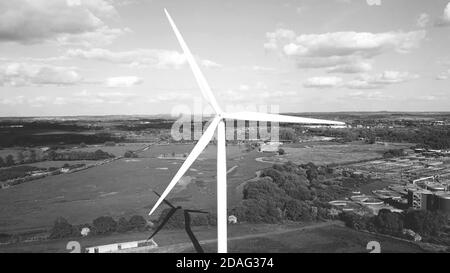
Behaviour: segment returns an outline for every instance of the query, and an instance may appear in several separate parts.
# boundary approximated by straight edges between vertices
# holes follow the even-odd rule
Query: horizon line
[[[9,118],[54,118],[61,117],[59,118],[66,117],[109,117],[120,116],[137,117],[141,116],[145,117],[160,116],[169,116],[176,117],[169,113],[164,114],[159,114],[92,114],[70,115],[35,115],[13,116],[0,116],[0,119]],[[450,115],[450,111],[409,111],[383,110],[378,111],[331,111],[327,112],[321,111],[294,112],[286,112],[278,113],[282,115],[285,114],[330,114],[335,113],[339,114],[339,113],[343,114],[348,113],[405,113],[409,114],[416,113],[427,113],[431,114],[434,113],[438,114],[440,113],[444,114],[449,113]],[[213,116],[213,114],[209,115],[201,115],[204,116]]]

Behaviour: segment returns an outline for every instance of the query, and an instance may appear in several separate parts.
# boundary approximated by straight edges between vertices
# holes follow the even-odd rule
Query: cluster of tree
[[[127,131],[145,131],[157,129],[171,129],[173,125],[174,121],[175,120],[169,119],[142,119],[140,120],[132,121],[128,121],[124,124],[117,125],[116,128],[120,130]]]
[[[291,128],[281,128],[280,131],[279,136],[280,140],[285,141],[293,141],[291,142],[297,141],[297,135],[295,130]]]
[[[69,223],[66,219],[62,217],[58,217],[55,221],[53,226],[51,230],[50,231],[49,238],[51,239],[55,239],[71,237],[77,237],[81,236],[81,232],[78,232],[78,228]]]
[[[257,142],[246,142],[245,145],[245,151],[248,152],[259,149],[260,148],[260,144]]]
[[[46,155],[46,159],[53,161],[63,161],[84,160],[102,160],[116,157],[113,155],[108,153],[101,150],[98,150],[94,152],[80,151],[74,151],[58,153],[54,150],[50,150]]]
[[[257,181],[250,182],[245,185],[243,191],[243,199],[239,205],[233,209],[231,213],[237,216],[241,221],[254,222],[276,223],[285,219],[295,221],[308,221],[320,218],[328,218],[328,213],[329,205],[321,193],[328,190],[335,191],[332,187],[324,186],[320,181],[333,173],[332,169],[325,167],[318,167],[311,163],[298,166],[290,162],[283,164],[276,164],[269,168],[262,171],[261,178]]]
[[[34,149],[29,149],[31,150],[23,151],[18,151],[16,155],[16,159],[12,154],[7,155],[4,159],[0,156],[0,167],[10,166],[22,164],[27,164],[37,162],[41,160],[42,159]]]
[[[148,224],[144,217],[139,215],[135,215],[128,219],[128,220],[124,217],[119,218],[118,221],[109,216],[102,216],[97,218],[93,220],[92,224],[73,225],[69,223],[66,219],[62,217],[58,217],[55,221],[53,227],[51,228],[49,238],[54,239],[72,237],[81,237],[81,230],[86,227],[90,229],[90,235],[100,235],[109,234],[115,232],[122,233],[132,231],[144,231],[148,229]]]
[[[27,176],[33,171],[43,170],[45,170],[40,168],[32,166],[28,166],[24,165],[26,166],[17,166],[6,168],[0,170],[0,181],[5,181],[13,179],[20,178]]]
[[[124,155],[125,158],[138,158],[138,154],[137,156],[136,152],[132,151],[126,151]]]
[[[384,158],[391,158],[403,156],[405,155],[405,153],[404,149],[389,149],[389,150],[384,152],[383,155]]]
[[[0,159],[0,167],[7,167],[12,166],[16,164],[14,160],[14,157],[10,154],[6,156],[4,160],[1,156]]]
[[[348,227],[359,230],[363,230],[396,236],[402,236],[402,229],[410,229],[424,237],[429,237],[438,236],[444,229],[448,218],[443,214],[439,212],[434,212],[423,210],[409,210],[403,213],[392,212],[386,209],[381,209],[377,216],[362,216],[349,212],[340,213],[340,217]]]
[[[12,239],[13,235],[5,233],[0,233],[0,243],[7,243],[12,242]]]
[[[410,210],[405,213],[404,219],[404,223],[405,227],[419,233],[423,236],[435,236],[439,235],[442,230],[446,227],[447,221],[447,216],[439,212],[434,212],[423,210]]]

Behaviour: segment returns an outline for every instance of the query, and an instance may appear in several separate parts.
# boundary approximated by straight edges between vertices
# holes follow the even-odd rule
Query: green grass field
[[[281,158],[292,161],[298,164],[304,164],[312,161],[315,164],[320,165],[336,163],[343,163],[378,158],[382,157],[382,153],[387,150],[391,149],[408,148],[411,144],[394,144],[392,143],[387,145],[379,144],[372,144],[372,145],[360,143],[342,144],[328,144],[324,145],[311,145],[307,144],[297,145],[285,145],[281,147],[286,151],[286,155]]]
[[[277,235],[270,235],[247,239],[239,240],[232,240],[228,242],[229,252],[236,253],[368,253],[367,244],[371,241],[376,241],[380,243],[382,253],[420,253],[425,251],[418,246],[412,243],[357,231],[345,227],[335,226],[329,227],[322,227],[309,230],[289,232]],[[215,252],[217,246],[214,242],[204,246],[205,252]],[[194,252],[193,248],[189,248],[184,252]]]
[[[173,151],[179,153],[189,152],[193,145],[172,145],[168,146],[155,146],[140,154],[140,158],[133,160],[123,159],[75,173],[52,176],[19,185],[0,191],[0,232],[13,232],[24,231],[39,228],[48,228],[59,215],[68,219],[72,224],[90,223],[94,219],[103,215],[110,215],[114,217],[127,216],[134,214],[146,215],[151,207],[156,201],[156,197],[152,190],[163,191],[181,164],[181,160],[161,160],[156,157],[162,153]],[[201,179],[202,183],[189,183],[185,189],[171,194],[169,198],[178,198],[178,204],[192,208],[199,208],[211,210],[215,207],[215,183],[216,165],[215,156],[216,146],[210,145],[186,175],[194,177],[194,182]],[[227,150],[229,155],[228,167],[245,164],[245,168],[237,168],[230,177],[230,187],[237,181],[250,178],[257,169],[265,165],[254,161],[254,155],[242,153],[239,146],[229,146]],[[233,191],[230,191],[230,198],[233,199]]]
[[[166,160],[156,158],[162,153],[188,153],[193,148],[192,144],[155,145],[139,155],[137,160],[123,159],[75,173],[52,176],[22,184],[0,191],[0,232],[17,232],[49,228],[57,217],[63,216],[72,224],[90,223],[99,216],[109,215],[114,217],[127,216],[135,214],[146,215],[156,200],[156,196],[151,190],[163,191],[182,163],[182,160]],[[216,145],[209,145],[186,174],[192,178],[191,182],[169,194],[169,199],[175,200],[177,204],[187,207],[214,211],[216,206]],[[381,145],[371,145],[326,145],[309,148],[293,148],[285,147],[290,157],[304,163],[311,161],[321,165],[331,162],[362,159],[373,156],[383,149],[391,148]],[[227,169],[238,166],[228,177],[228,199],[230,209],[240,200],[242,193],[236,188],[245,181],[254,177],[257,170],[270,166],[272,163],[258,162],[255,159],[264,155],[257,152],[243,152],[244,146],[231,145],[227,146]],[[108,152],[122,153],[126,149],[144,147],[144,143],[134,146],[121,146],[109,147]]]

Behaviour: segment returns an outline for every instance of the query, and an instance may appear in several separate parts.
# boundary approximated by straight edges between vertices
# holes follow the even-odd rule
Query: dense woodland
[[[450,148],[450,126],[420,126],[422,127],[402,128],[396,128],[390,129],[382,128],[362,129],[364,128],[346,129],[310,129],[310,134],[340,138],[342,141],[347,142],[353,141],[361,139],[366,139],[369,143],[373,143],[376,141],[397,142],[414,143],[421,147],[436,149],[446,149]]]
[[[0,122],[0,147],[12,147],[16,146],[23,147],[44,146],[48,145],[71,144],[80,144],[78,143],[94,144],[103,143],[107,141],[118,141],[122,140],[110,134],[98,130],[104,129],[100,126],[81,122],[49,121],[20,120],[16,121],[9,120],[5,120]]]
[[[326,219],[330,217],[328,212],[330,208],[329,201],[343,197],[350,193],[353,189],[363,183],[370,183],[372,179],[361,176],[336,177],[333,169],[328,167],[316,166],[311,163],[298,166],[290,162],[282,165],[277,163],[273,167],[263,170],[259,180],[247,183],[244,187],[242,202],[232,210],[232,213],[237,216],[240,221],[256,223],[276,223],[284,220],[299,221],[309,221],[313,220]]]

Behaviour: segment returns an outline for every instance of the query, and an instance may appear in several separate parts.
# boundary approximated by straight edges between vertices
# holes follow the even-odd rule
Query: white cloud
[[[450,1],[446,6],[444,10],[444,12],[440,19],[436,22],[436,26],[450,26]]]
[[[357,78],[346,83],[345,86],[352,89],[375,89],[382,88],[387,85],[396,84],[402,83],[411,80],[416,79],[420,76],[408,72],[390,71],[385,71],[378,74],[371,75],[367,74],[362,74]]]
[[[313,77],[306,80],[303,84],[304,87],[309,88],[338,88],[361,89],[379,89],[389,85],[402,83],[411,80],[415,79],[419,77],[418,75],[407,72],[391,71],[385,71],[378,74],[361,74],[357,77],[349,81],[345,81],[340,77],[331,76],[327,77],[328,76]]]
[[[149,101],[154,103],[157,102],[169,102],[180,101],[184,101],[192,99],[192,94],[187,93],[175,92],[168,92],[163,94],[162,94],[152,97]]]
[[[380,0],[366,0],[366,3],[370,6],[380,6],[382,5],[382,1]]]
[[[358,62],[343,64],[341,64],[327,68],[326,72],[331,73],[356,73],[367,72],[371,70],[372,70],[372,64],[369,62],[360,61],[362,62]]]
[[[86,32],[75,35],[67,34],[62,34],[57,37],[56,40],[59,45],[68,46],[77,46],[90,47],[108,45],[110,44],[120,36],[131,31],[130,29],[126,28],[123,29],[111,28],[105,26],[98,29],[94,32]]]
[[[67,99],[59,97],[54,98],[46,96],[29,97],[21,96],[17,96],[13,97],[1,99],[0,100],[0,104],[2,104],[6,106],[13,106],[11,107],[17,106],[26,105],[30,107],[43,107],[43,106],[52,104],[55,105],[63,105],[67,104]]]
[[[112,40],[123,34],[124,30],[120,29],[113,29],[107,26],[104,20],[118,17],[118,13],[110,1],[102,0],[16,0],[12,1],[0,1],[0,41],[10,41],[22,43],[37,43],[47,41],[54,41],[62,43],[80,43],[81,40],[84,44],[101,44],[108,43]]]
[[[273,72],[277,70],[275,68],[262,66],[255,65],[251,67],[252,70],[258,72]]]
[[[343,79],[339,77],[332,76],[330,77],[313,77],[308,79],[304,82],[303,86],[309,88],[327,88],[338,87],[342,84],[343,80]]]
[[[428,25],[430,21],[430,16],[426,13],[422,13],[422,15],[421,13],[417,19],[417,26],[423,28],[427,26],[428,26]]]
[[[125,88],[130,87],[141,84],[143,83],[143,79],[139,77],[135,76],[122,76],[118,77],[111,77],[106,80],[106,85],[107,87],[116,88],[121,87]]]
[[[142,98],[137,95],[133,93],[125,92],[90,92],[86,90],[82,90],[81,92],[75,93],[72,97],[68,98],[69,103],[84,104],[102,104],[106,103],[111,104],[119,104],[133,101],[134,100],[142,100]]]
[[[436,78],[438,80],[446,80],[450,78],[450,69],[437,75]]]
[[[275,48],[282,48],[286,55],[309,57],[320,56],[320,57],[329,56],[348,56],[358,54],[365,56],[372,56],[377,55],[387,50],[393,50],[403,53],[408,52],[417,47],[421,41],[425,38],[425,31],[399,32],[372,33],[364,32],[339,32],[320,34],[304,34],[295,37],[295,32],[288,30],[280,29],[273,33],[268,33],[267,36],[269,43],[273,44]]]
[[[281,91],[263,90],[265,89],[257,90],[245,90],[247,91],[239,90],[229,89],[224,91],[218,92],[218,96],[222,102],[234,103],[239,102],[244,103],[251,103],[252,105],[260,103],[268,103],[270,99],[270,101],[278,100],[283,101],[288,98],[292,99],[297,97],[297,93],[294,91]]]
[[[364,91],[359,91],[348,94],[346,97],[343,97],[348,100],[350,98],[354,99],[367,100],[388,100],[393,99],[393,97],[385,94],[383,92],[379,91],[370,91],[372,92]]]
[[[206,60],[202,60],[201,63],[204,67],[212,69],[216,69],[224,67],[222,65],[212,61],[208,60],[204,59]]]
[[[265,92],[258,93],[258,97],[260,97],[264,99],[284,99],[282,98],[297,96],[297,93],[294,91],[275,91],[271,92],[267,91],[263,91]]]
[[[418,78],[418,75],[409,73],[410,72],[389,71],[385,71],[381,73],[373,75],[362,75],[362,79],[368,82],[376,84],[392,84],[405,82],[405,81],[414,79]]]
[[[243,91],[247,91],[251,88],[249,86],[245,84],[241,84],[238,89],[238,90]]]
[[[266,103],[270,100],[281,100],[290,97],[295,96],[297,93],[293,91],[283,91],[271,90],[263,81],[259,81],[252,84],[242,84],[235,88],[224,90],[217,92],[220,101],[231,103],[237,102],[254,103]]]
[[[390,51],[401,53],[407,53],[418,47],[427,34],[424,30],[407,32],[388,32],[380,33],[358,32],[338,32],[319,34],[305,34],[297,36],[292,30],[284,29],[279,29],[274,32],[270,32],[266,34],[267,41],[263,46],[268,50],[274,50],[286,58],[294,60],[299,68],[328,68],[332,72],[338,72],[355,73],[370,70],[370,66],[369,61],[374,57]]]
[[[307,9],[307,7],[305,6],[298,6],[297,8],[296,6],[296,10],[295,8],[297,14],[303,14]]]
[[[76,68],[51,65],[47,64],[37,64],[21,62],[14,62],[0,65],[0,85],[9,86],[47,85],[72,85],[80,83],[82,79]]]
[[[238,90],[241,91],[249,91],[266,90],[268,88],[266,84],[263,82],[259,81],[254,84],[250,85],[246,84],[243,84],[239,85]]]
[[[107,49],[97,48],[92,48],[87,50],[81,49],[71,49],[67,51],[67,57],[79,58],[87,60],[93,60],[113,63],[129,65],[133,67],[154,67],[160,69],[174,68],[178,69],[187,63],[184,54],[172,50],[150,49],[138,49],[126,51],[113,52]],[[201,65],[207,68],[218,68],[222,67],[221,65],[209,60],[200,60]]]
[[[432,95],[428,95],[426,96],[420,96],[419,99],[421,99],[429,101],[433,101],[437,99],[437,97]]]
[[[132,93],[124,92],[90,92],[86,90],[83,90],[70,96],[62,97],[40,96],[33,97],[29,96],[15,96],[7,98],[0,98],[0,104],[12,107],[16,106],[39,107],[49,107],[53,106],[62,107],[66,105],[81,105],[116,104],[132,103],[136,101],[142,101],[144,98]]]
[[[381,88],[380,85],[377,85],[365,80],[361,79],[354,79],[347,82],[346,82],[345,86],[350,89],[377,89]]]

